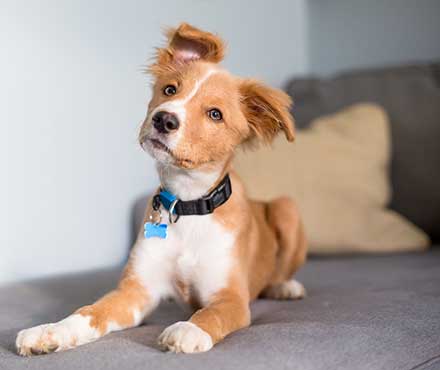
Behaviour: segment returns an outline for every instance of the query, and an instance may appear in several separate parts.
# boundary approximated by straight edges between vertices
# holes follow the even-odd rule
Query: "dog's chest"
[[[234,243],[234,237],[232,232],[226,229],[217,221],[213,215],[203,216],[183,216],[174,224],[168,224],[168,235],[166,239],[152,238],[142,240],[135,262],[148,289],[154,291],[158,296],[172,295],[182,300],[188,300],[189,295],[195,295],[203,303],[209,300],[210,296],[227,285],[229,274],[232,264],[232,250]]]
[[[172,228],[176,227],[176,237],[182,241],[181,248],[177,253],[175,263],[175,280],[197,295],[202,302],[208,299],[210,295],[222,288],[227,284],[227,280],[231,263],[231,251],[233,244],[233,238],[232,234],[218,223],[211,214],[211,216],[198,216],[184,217],[177,223],[170,226],[170,233],[173,232]]]

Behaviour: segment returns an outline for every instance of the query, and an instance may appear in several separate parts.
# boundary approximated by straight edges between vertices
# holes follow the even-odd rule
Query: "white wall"
[[[351,0],[308,0],[309,17],[308,28],[308,40],[309,70],[314,73],[324,75],[347,69],[378,66],[440,59],[440,0]]]
[[[306,73],[307,62],[305,48],[305,0],[277,1],[276,7],[263,0],[228,1],[180,0],[156,1],[46,1],[11,1],[2,1],[0,16],[0,166],[0,283],[71,271],[84,270],[121,263],[128,251],[130,208],[139,195],[152,190],[158,182],[151,162],[137,146],[136,139],[138,126],[143,119],[149,94],[146,77],[139,72],[154,48],[161,41],[160,27],[186,21],[219,33],[229,42],[230,53],[225,64],[235,73],[260,77],[278,87],[288,75]]]
[[[161,27],[186,21],[218,33],[229,42],[229,54],[224,65],[237,74],[259,77],[276,86],[281,86],[289,77],[310,72],[325,74],[349,68],[440,58],[440,0],[333,0],[279,0],[272,2],[261,0],[186,0],[150,1],[82,0],[48,1],[1,0],[0,20],[0,283],[59,273],[109,266],[123,261],[129,248],[131,206],[137,197],[154,189],[157,181],[152,162],[138,147],[136,140],[138,127],[143,119],[149,95],[147,78],[140,72],[153,50],[163,39],[160,32]]]

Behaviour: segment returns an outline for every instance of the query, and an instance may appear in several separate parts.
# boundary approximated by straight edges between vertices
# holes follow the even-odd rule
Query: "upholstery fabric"
[[[393,189],[391,208],[408,218],[427,232],[435,242],[440,240],[440,170],[440,62],[436,64],[369,69],[344,73],[331,78],[314,78],[294,79],[287,84],[287,91],[295,100],[294,112],[298,127],[307,127],[312,120],[320,116],[332,113],[352,104],[365,101],[377,103],[384,107],[390,117],[392,142],[391,180]]]
[[[235,159],[234,165],[245,184],[247,192],[253,199],[270,200],[287,194],[297,202],[310,244],[310,251],[320,253],[359,252],[381,252],[419,250],[428,246],[428,238],[426,234],[394,211],[387,209],[391,191],[388,176],[390,145],[388,119],[384,111],[379,106],[371,104],[357,104],[332,115],[321,117],[315,120],[308,129],[299,132],[293,145],[280,135],[272,147],[265,147],[253,152],[240,152]]]
[[[80,306],[89,303],[113,287],[119,275],[119,269],[80,274],[0,287],[0,370],[59,370],[98,369],[115,370],[126,369],[185,370],[226,369],[259,370],[278,369],[319,370],[337,369],[342,370],[385,369],[390,370],[439,369],[440,362],[440,250],[424,253],[386,256],[322,258],[309,261],[298,276],[308,289],[308,297],[300,301],[257,300],[252,306],[253,323],[251,327],[234,333],[207,353],[192,355],[162,353],[154,342],[164,328],[176,321],[186,319],[189,315],[170,303],[163,305],[140,327],[109,335],[95,342],[64,352],[23,359],[14,353],[15,334],[23,328],[60,319]]]

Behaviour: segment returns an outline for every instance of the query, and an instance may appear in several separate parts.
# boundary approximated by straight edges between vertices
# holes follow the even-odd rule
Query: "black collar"
[[[179,216],[192,215],[204,215],[212,213],[217,208],[226,202],[232,194],[232,189],[229,174],[226,174],[219,184],[208,194],[198,199],[187,201],[183,201],[179,199],[173,194],[166,190],[161,189],[160,193],[155,195],[153,199],[153,209],[158,210],[161,203],[166,210],[177,216],[175,220],[176,222]]]

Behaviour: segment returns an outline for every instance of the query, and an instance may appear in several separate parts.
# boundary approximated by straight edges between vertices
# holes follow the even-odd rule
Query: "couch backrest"
[[[333,113],[342,108],[351,104],[364,101],[375,102],[383,106],[389,114],[391,124],[392,148],[391,180],[393,188],[393,195],[390,207],[408,218],[427,232],[434,241],[440,241],[440,62],[430,65],[410,66],[357,71],[346,73],[327,79],[310,78],[291,80],[287,86],[287,92],[293,97],[295,104],[293,111],[298,128],[306,128],[312,119],[325,114]]]

